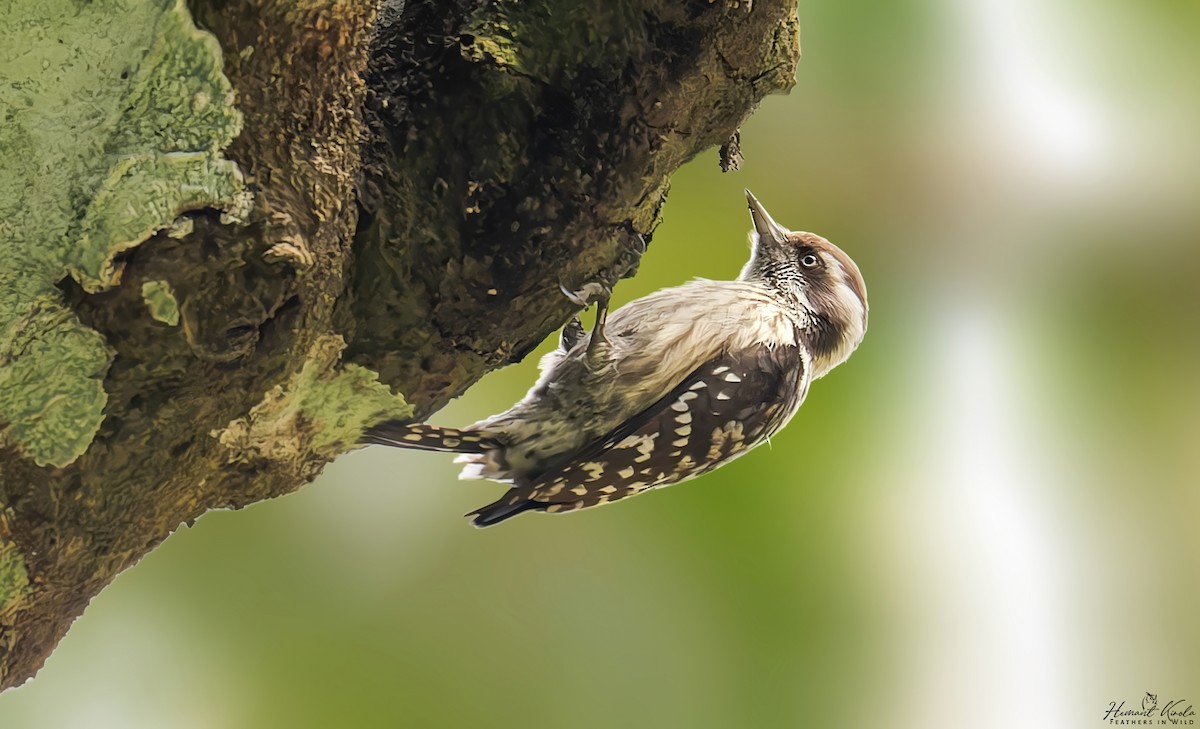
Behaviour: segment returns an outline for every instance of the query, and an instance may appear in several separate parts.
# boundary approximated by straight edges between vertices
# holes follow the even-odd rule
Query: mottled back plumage
[[[817,235],[790,232],[777,225],[747,191],[755,227],[752,258],[737,281],[698,280],[635,300],[605,318],[603,299],[595,330],[587,334],[574,320],[564,330],[559,347],[541,361],[541,377],[525,397],[508,410],[460,430],[394,421],[378,424],[364,435],[364,442],[461,453],[462,478],[484,478],[512,484],[502,499],[471,514],[477,526],[487,526],[527,510],[561,512],[591,507],[698,476],[739,456],[768,439],[789,421],[803,400],[810,383],[846,359],[866,330],[866,292],[858,268],[843,252]]]

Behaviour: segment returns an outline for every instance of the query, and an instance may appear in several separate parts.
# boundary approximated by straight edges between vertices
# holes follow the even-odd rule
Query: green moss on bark
[[[0,29],[0,235],[5,254],[0,260],[0,443],[14,443],[39,465],[66,466],[85,451],[100,425],[107,397],[102,384],[111,356],[103,338],[83,325],[64,305],[56,284],[70,274],[89,292],[119,284],[122,267],[118,256],[172,223],[181,212],[207,207],[245,209],[237,167],[219,154],[240,130],[241,116],[232,108],[231,88],[222,71],[220,50],[214,39],[196,29],[182,0],[134,3],[100,0],[82,5],[71,0],[15,4]]]
[[[29,585],[28,574],[23,557],[18,547],[11,539],[9,528],[10,514],[6,509],[0,509],[0,625],[6,624],[5,617],[26,593]],[[0,630],[0,650],[4,649],[9,641],[5,639],[4,632]]]
[[[28,587],[28,578],[24,563],[19,551],[12,542],[0,540],[0,613],[4,612],[7,606],[22,596]]]
[[[544,83],[567,84],[580,72],[620,67],[629,57],[626,47],[647,47],[647,38],[642,17],[646,9],[634,3],[597,3],[590,0],[574,0],[566,2],[523,1],[483,5],[466,21],[462,35],[464,54],[474,60],[489,60],[514,73],[531,76]],[[615,38],[620,38],[622,47],[613,47]]]
[[[413,408],[379,381],[376,373],[354,364],[338,365],[345,344],[339,336],[323,336],[314,344],[303,367],[286,385],[273,388],[260,403],[252,408],[248,416],[231,422],[227,428],[214,434],[229,450],[228,461],[246,463],[258,460],[299,463],[310,459],[313,452],[329,459],[356,444],[365,428],[383,420],[408,418]]]

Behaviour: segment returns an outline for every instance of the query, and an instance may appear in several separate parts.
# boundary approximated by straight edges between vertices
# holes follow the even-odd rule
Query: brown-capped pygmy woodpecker
[[[398,421],[381,422],[364,433],[363,442],[408,448],[459,453],[463,479],[489,479],[510,484],[507,492],[497,501],[469,514],[476,526],[489,526],[526,511],[568,512],[613,502],[651,489],[685,481],[722,466],[764,442],[788,423],[803,401],[811,383],[847,359],[864,337],[868,316],[867,293],[859,267],[841,249],[814,233],[790,231],[776,223],[749,190],[745,191],[753,224],[751,257],[736,281],[697,280],[650,294],[607,314],[608,288],[594,283],[569,296],[581,306],[597,303],[597,322],[588,334],[576,318],[564,328],[558,349],[542,358],[540,378],[523,399],[508,410],[461,429]]]

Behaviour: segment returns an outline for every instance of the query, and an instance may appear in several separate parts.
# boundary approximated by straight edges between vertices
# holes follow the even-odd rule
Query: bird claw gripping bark
[[[593,280],[577,290],[570,290],[560,283],[560,290],[568,300],[582,308],[586,308],[595,303],[602,303],[606,305],[611,295],[611,289],[603,283]]]
[[[605,334],[608,308],[612,290],[602,282],[594,281],[586,284],[577,291],[571,291],[560,285],[560,289],[571,302],[583,307],[589,306],[594,303],[597,308],[595,323],[590,337],[585,355],[585,362],[589,370],[598,371],[612,366],[612,347]],[[582,337],[569,322],[563,333],[561,341],[565,344],[570,340],[572,347]],[[581,330],[577,317],[573,322]]]

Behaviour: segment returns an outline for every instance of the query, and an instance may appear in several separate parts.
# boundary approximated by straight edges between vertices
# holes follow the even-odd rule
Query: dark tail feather
[[[482,528],[494,525],[531,509],[544,510],[547,505],[514,495],[510,493],[493,503],[465,515],[472,518],[471,524],[478,528]]]
[[[375,444],[429,451],[463,453],[482,453],[500,447],[498,442],[477,432],[420,423],[408,423],[401,421],[385,421],[365,430],[360,442],[367,444]]]

